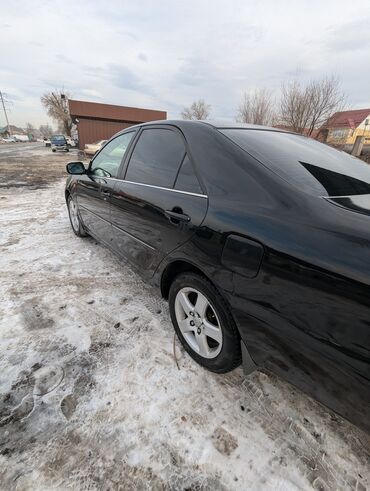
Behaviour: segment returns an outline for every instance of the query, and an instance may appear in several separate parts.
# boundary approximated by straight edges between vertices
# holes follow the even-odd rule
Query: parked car
[[[51,138],[51,146],[52,152],[60,151],[64,151],[69,152],[69,146],[66,137],[63,135],[53,135]]]
[[[16,142],[28,142],[30,141],[28,135],[16,134],[12,136]]]
[[[106,140],[99,140],[99,141],[89,144],[85,144],[85,146],[84,150],[87,155],[93,155],[101,149],[103,145],[108,141]]]
[[[45,145],[45,147],[51,147],[51,143],[50,139],[45,137],[44,139]]]
[[[72,227],[77,236],[91,235],[134,266],[147,281],[159,286],[163,297],[168,299],[171,318],[176,332],[185,349],[196,362],[210,370],[219,373],[235,369],[242,361],[247,374],[258,366],[276,373],[366,430],[370,428],[370,167],[360,160],[306,137],[275,129],[256,126],[215,126],[204,122],[162,121],[132,127],[114,136],[91,161],[87,169],[82,162],[69,162],[65,195]]]
[[[2,142],[5,143],[16,143],[16,139],[12,137],[4,137],[6,138],[2,138]]]
[[[76,143],[71,137],[67,136],[66,139],[67,143],[69,147],[69,148],[73,148],[76,147]]]

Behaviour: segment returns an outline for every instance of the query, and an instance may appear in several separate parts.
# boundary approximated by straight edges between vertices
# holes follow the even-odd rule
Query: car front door
[[[160,261],[170,252],[188,240],[201,224],[206,214],[208,201],[197,177],[182,134],[174,127],[145,127],[141,132],[130,155],[124,179],[117,180],[112,195],[112,220],[115,246],[118,253],[125,257],[149,277],[153,274]]]
[[[109,246],[112,246],[113,237],[110,219],[110,209],[111,195],[118,172],[125,153],[135,133],[136,132],[132,131],[118,136],[105,145],[97,155],[93,159],[86,174],[79,179],[77,189],[77,202],[81,217],[88,232],[96,238]]]

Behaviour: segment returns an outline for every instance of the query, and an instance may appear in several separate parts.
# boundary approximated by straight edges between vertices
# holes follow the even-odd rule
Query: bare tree
[[[58,128],[60,128],[65,135],[71,136],[72,121],[69,113],[68,106],[68,102],[69,94],[68,94],[61,90],[57,90],[49,93],[45,93],[41,98],[41,101],[46,110],[48,115],[58,124]]]
[[[40,134],[41,132],[42,137],[48,138],[53,134],[53,130],[51,126],[48,124],[44,125],[40,125],[39,130]]]
[[[27,122],[26,124],[25,131],[28,137],[32,140],[33,140],[35,136],[35,132],[37,131],[33,125],[31,123]]]
[[[306,86],[303,86],[296,80],[287,84],[283,84],[281,89],[280,110],[279,119],[281,123],[290,127],[295,131],[299,133],[303,133],[309,136],[313,133],[314,129],[318,128],[324,124],[335,112],[342,109],[345,98],[340,87],[340,82],[338,78],[331,76],[309,82]]]
[[[25,129],[27,134],[32,134],[35,130],[35,126],[28,122],[27,121]]]
[[[202,99],[193,102],[190,107],[185,107],[181,114],[183,119],[188,120],[203,120],[208,119],[211,110],[211,106]]]
[[[250,92],[246,92],[243,94],[243,98],[238,110],[237,121],[244,123],[249,123],[263,125],[267,125],[272,124],[274,117],[274,110],[272,96],[271,92],[264,88],[263,88]]]

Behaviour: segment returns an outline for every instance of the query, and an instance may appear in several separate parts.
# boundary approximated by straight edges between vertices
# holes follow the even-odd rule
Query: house
[[[370,108],[366,109],[360,109],[336,112],[320,130],[320,135],[325,135],[325,142],[334,146],[339,146],[350,151],[358,138],[364,138],[364,144],[370,144]]]
[[[101,140],[106,140],[119,131],[130,126],[140,123],[167,119],[167,113],[162,111],[138,108],[73,100],[69,99],[69,110],[72,120],[77,126],[79,148],[83,149],[86,143],[92,143]]]
[[[0,137],[8,137],[16,134],[17,135],[24,135],[26,134],[24,130],[21,128],[17,127],[13,125],[10,125],[11,135],[9,132],[8,126],[3,126],[5,127],[0,128]]]

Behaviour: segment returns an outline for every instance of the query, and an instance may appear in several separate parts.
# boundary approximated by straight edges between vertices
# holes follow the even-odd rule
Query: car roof
[[[180,128],[186,128],[206,125],[213,127],[217,129],[246,129],[261,130],[278,132],[285,133],[291,133],[283,129],[266,126],[246,123],[239,123],[231,122],[223,120],[178,120],[174,119],[172,120],[157,120],[139,124],[134,126],[141,127],[156,125],[169,125],[176,126]]]

